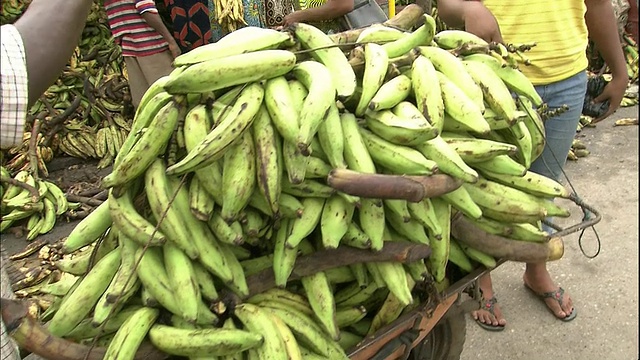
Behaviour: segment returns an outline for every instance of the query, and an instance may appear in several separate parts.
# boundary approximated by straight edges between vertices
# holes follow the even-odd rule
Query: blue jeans
[[[587,84],[587,75],[585,70],[566,79],[546,85],[534,86],[537,92],[550,109],[559,108],[566,104],[570,110],[545,121],[546,144],[542,155],[532,163],[530,170],[556,180],[560,181],[562,177],[562,169],[565,165],[567,156],[575,136],[582,110]]]

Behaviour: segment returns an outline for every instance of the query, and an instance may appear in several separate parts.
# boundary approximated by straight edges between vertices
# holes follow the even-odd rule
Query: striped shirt
[[[113,36],[117,44],[121,46],[123,56],[147,56],[159,53],[168,49],[168,44],[161,35],[146,22],[141,15],[146,12],[158,13],[153,0],[105,0],[104,4],[106,11],[109,25]]]
[[[529,66],[521,65],[520,69],[531,80],[534,85],[541,85],[548,84],[566,79],[586,69],[588,65],[586,50],[588,42],[588,34],[585,20],[586,6],[583,0],[484,0],[483,4],[490,10],[497,19],[504,42],[513,44],[534,43],[538,44],[525,54],[533,63]]]
[[[22,39],[17,29],[12,25],[3,25],[0,30],[2,34],[0,55],[1,73],[0,91],[1,95],[0,102],[0,147],[4,149],[12,147],[21,143],[23,137],[25,121],[27,113],[28,97],[28,85],[26,59],[25,52]]]

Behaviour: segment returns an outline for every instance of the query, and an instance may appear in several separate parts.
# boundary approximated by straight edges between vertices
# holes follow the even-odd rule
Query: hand
[[[181,50],[180,48],[175,41],[170,43],[169,44],[169,50],[171,54],[174,59],[180,55],[181,54]]]
[[[302,19],[300,19],[300,13],[296,11],[293,12],[285,16],[283,20],[282,28],[285,28],[295,23],[302,22]]]
[[[488,42],[494,42],[503,43],[503,41],[497,21],[491,12],[479,1],[468,1],[464,11],[463,18],[465,26],[465,31],[472,33],[478,36]]]
[[[628,85],[628,81],[625,73],[625,77],[619,76],[614,78],[606,85],[601,94],[592,100],[593,103],[601,103],[608,100],[609,102],[609,106],[607,112],[602,115],[598,118],[592,121],[592,123],[596,123],[603,120],[616,111],[619,107],[623,98]]]

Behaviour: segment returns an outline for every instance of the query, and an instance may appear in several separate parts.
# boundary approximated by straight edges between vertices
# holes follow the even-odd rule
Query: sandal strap
[[[564,290],[562,287],[558,287],[558,289],[554,291],[542,293],[540,296],[544,299],[550,298],[556,300],[560,305],[561,307],[563,304]]]
[[[496,297],[495,296],[487,300],[486,298],[484,301],[484,306],[479,310],[485,310],[495,317],[494,308],[498,301]]]

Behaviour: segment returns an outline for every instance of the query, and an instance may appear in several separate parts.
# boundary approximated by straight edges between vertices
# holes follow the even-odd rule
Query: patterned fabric
[[[210,0],[164,0],[164,4],[169,12],[173,25],[175,39],[182,51],[186,52],[200,46],[207,44],[211,42],[212,33],[209,5],[213,2]]]
[[[2,35],[0,49],[1,78],[0,85],[1,96],[0,101],[0,148],[8,148],[20,143],[24,132],[24,124],[27,112],[28,94],[28,86],[25,51],[21,37],[17,29],[12,25],[5,25],[0,28]],[[7,332],[4,322],[0,318],[0,360],[17,360],[21,358],[17,346]],[[4,258],[4,247],[0,252],[0,296],[11,299],[15,297],[12,291],[10,280],[5,268],[9,261]]]
[[[282,24],[284,20],[284,17],[294,11],[295,11],[293,0],[265,0],[265,7],[266,17],[267,26],[274,27]]]
[[[326,33],[330,34],[340,32],[347,29],[343,26],[342,16],[338,18],[330,21],[315,22],[309,23],[312,25],[322,30]],[[319,7],[325,4],[327,0],[293,0],[295,1],[299,1],[299,8],[302,9],[312,8]]]
[[[263,27],[264,29],[267,25],[265,18],[265,5],[263,0],[243,0],[244,17],[243,17],[248,26]],[[210,22],[212,34],[212,42],[216,42],[226,34],[217,21],[217,16],[215,11],[215,7],[212,0],[209,0],[209,6]]]
[[[123,56],[146,56],[155,54],[168,49],[168,44],[161,35],[144,20],[141,15],[146,12],[158,13],[153,0],[104,0],[104,6],[107,14],[107,18],[111,31],[116,43],[121,46]]]
[[[1,48],[0,52],[1,74],[0,91],[2,95],[0,99],[0,148],[9,148],[18,144],[22,141],[28,101],[28,83],[25,53],[23,43],[20,35],[17,29],[12,25],[5,25],[1,27]]]

